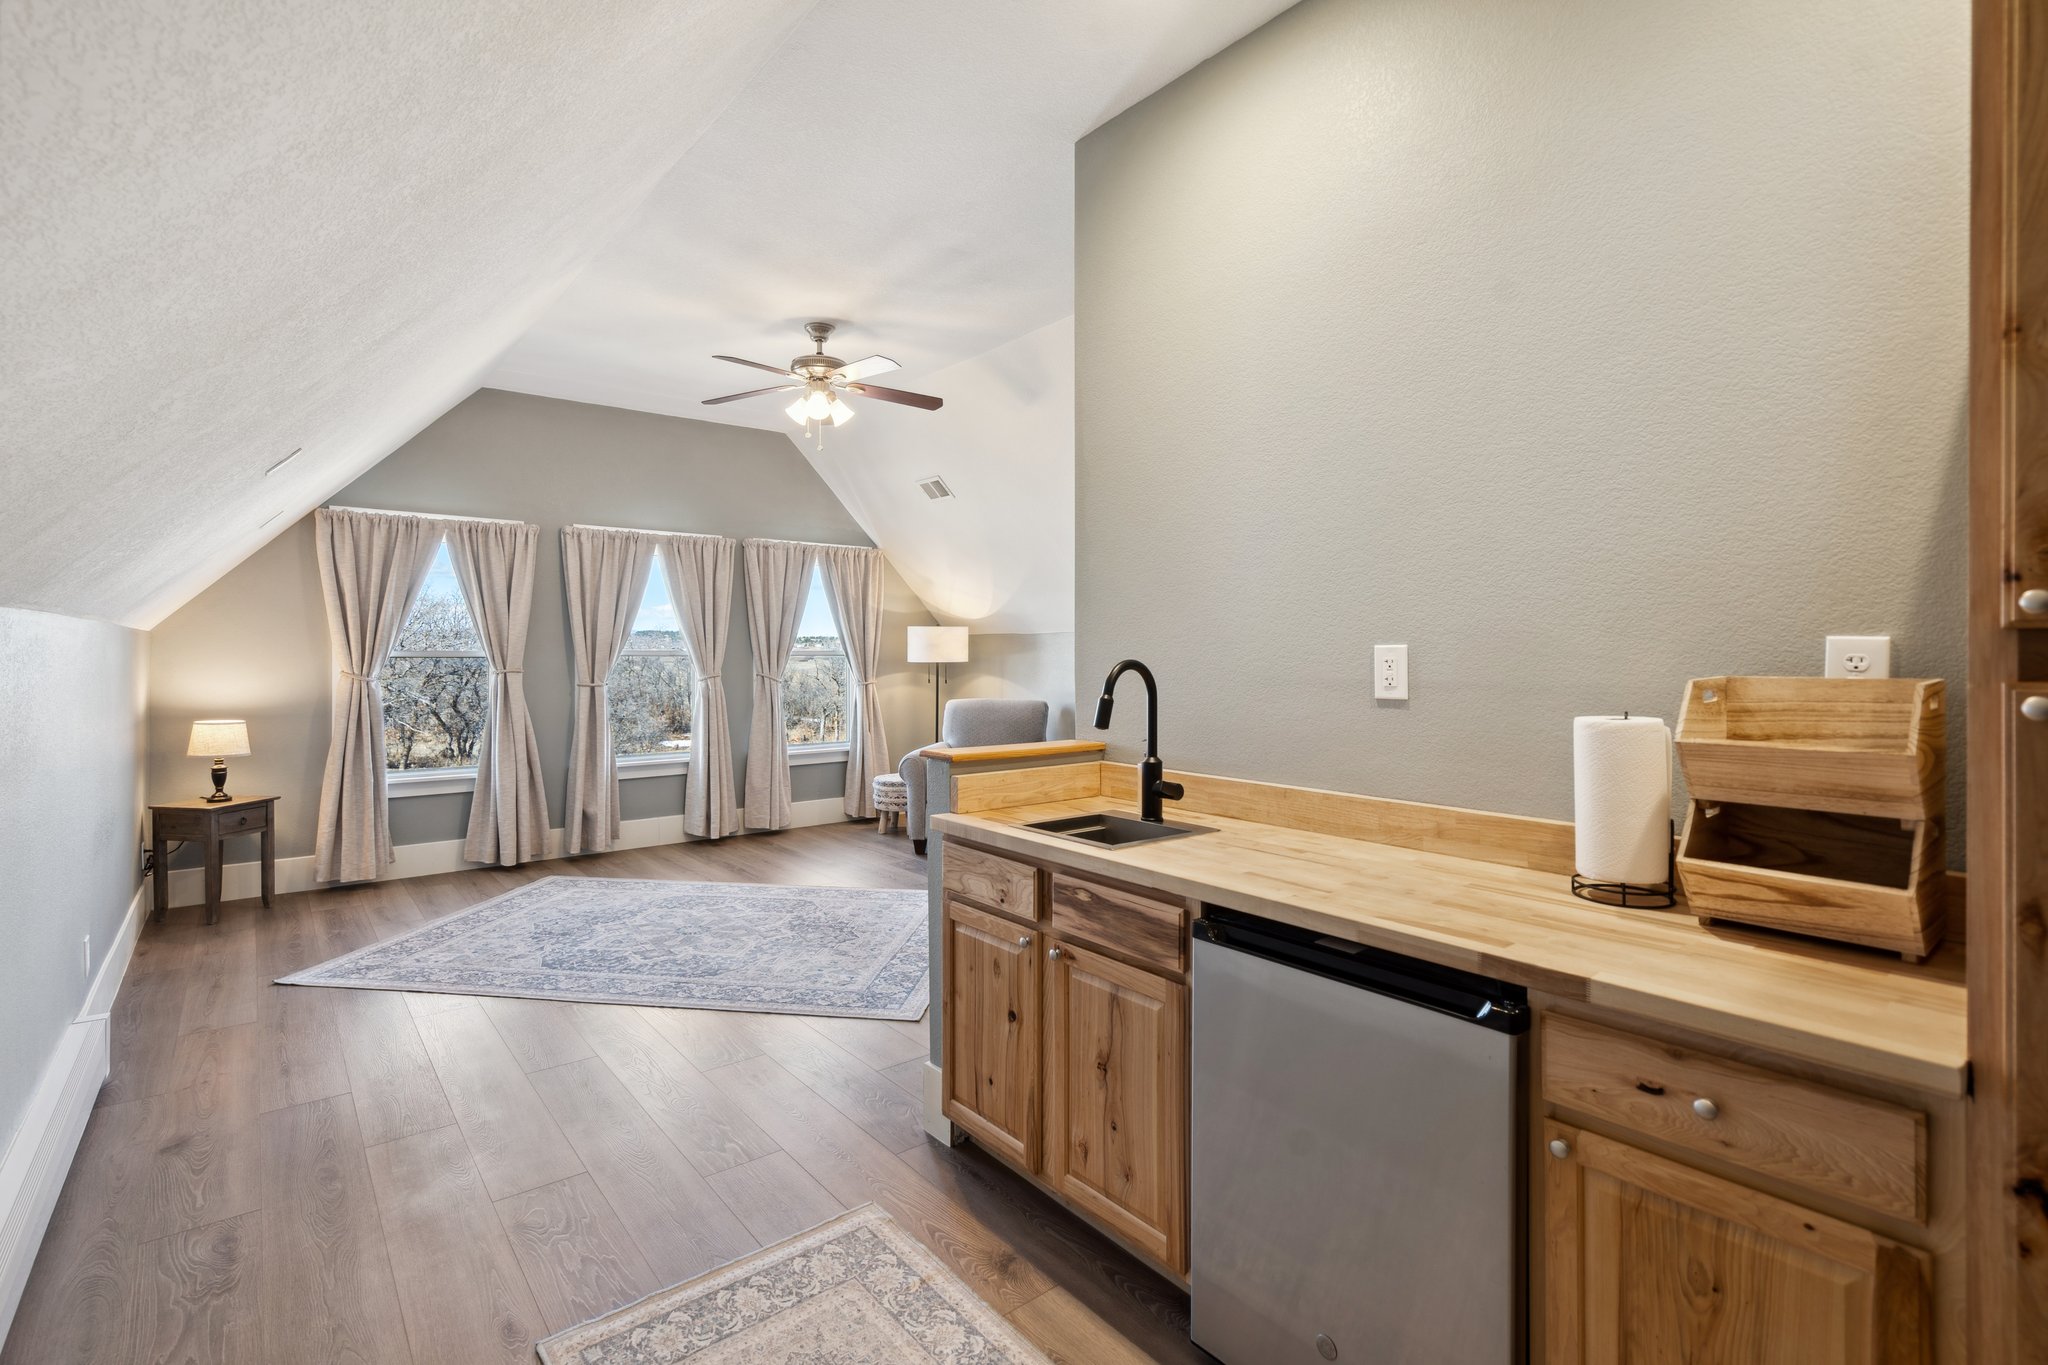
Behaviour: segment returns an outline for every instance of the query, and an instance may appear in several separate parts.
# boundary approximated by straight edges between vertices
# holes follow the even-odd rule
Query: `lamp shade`
[[[218,758],[244,756],[250,755],[246,722],[240,719],[209,719],[194,722],[186,756]]]
[[[968,660],[968,628],[959,626],[914,627],[908,627],[908,663],[927,663],[962,662]]]

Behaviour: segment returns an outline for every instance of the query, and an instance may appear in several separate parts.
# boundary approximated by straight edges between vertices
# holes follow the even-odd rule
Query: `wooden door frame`
[[[2022,522],[2016,490],[2048,480],[2048,0],[1975,0],[1970,300],[1968,928],[1969,1020],[1973,1081],[1969,1142],[1970,1359],[1978,1365],[2016,1365],[2048,1355],[2048,915],[2048,821],[2048,727],[2020,719],[2019,702],[2048,682],[2048,629],[2033,628],[2017,606],[2018,593],[2044,574],[2039,506]]]

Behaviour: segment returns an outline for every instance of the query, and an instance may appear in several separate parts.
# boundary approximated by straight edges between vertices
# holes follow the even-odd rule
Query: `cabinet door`
[[[1544,1291],[1549,1365],[1889,1365],[1916,1365],[1929,1359],[1928,1262],[1922,1254],[1874,1233],[1597,1135],[1546,1122]]]
[[[944,905],[945,1115],[975,1139],[1030,1173],[1039,1170],[1041,1115],[1041,937],[1025,927],[947,898]]]
[[[1178,1274],[1186,1271],[1187,1131],[1187,987],[1056,938],[1048,949],[1047,1179],[1057,1193]]]

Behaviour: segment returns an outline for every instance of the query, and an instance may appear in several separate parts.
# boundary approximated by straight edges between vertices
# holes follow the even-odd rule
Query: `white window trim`
[[[386,769],[386,795],[393,799],[474,791],[478,771],[472,768],[409,769]]]

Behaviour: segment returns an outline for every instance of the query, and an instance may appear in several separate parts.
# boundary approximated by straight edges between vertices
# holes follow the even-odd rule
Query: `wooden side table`
[[[222,893],[224,840],[238,835],[259,834],[261,838],[261,896],[266,908],[274,903],[274,796],[260,796],[215,803],[199,799],[151,805],[154,876],[154,920],[161,920],[169,907],[168,847],[174,841],[200,842],[204,848],[206,923],[218,923]]]

